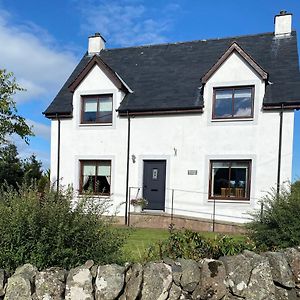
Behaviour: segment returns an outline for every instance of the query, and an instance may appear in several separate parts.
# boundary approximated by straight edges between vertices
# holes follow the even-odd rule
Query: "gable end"
[[[95,65],[97,65],[103,72],[113,83],[118,89],[122,90],[127,93],[128,92],[130,92],[129,88],[124,84],[124,82],[117,73],[114,72],[100,57],[96,55],[93,56],[93,57],[88,63],[85,67],[78,75],[74,81],[68,86],[69,91],[73,93],[75,90],[79,85],[85,78]]]
[[[211,77],[220,67],[229,57],[232,53],[236,53],[245,60],[248,64],[263,80],[267,80],[268,78],[268,73],[253,60],[236,42],[233,42],[229,48],[227,50],[220,58],[202,78],[202,83],[205,84]]]

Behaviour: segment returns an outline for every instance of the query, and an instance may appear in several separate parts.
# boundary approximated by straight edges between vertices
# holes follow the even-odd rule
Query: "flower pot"
[[[141,213],[142,211],[142,206],[140,205],[135,205],[134,208],[134,212],[137,213]]]

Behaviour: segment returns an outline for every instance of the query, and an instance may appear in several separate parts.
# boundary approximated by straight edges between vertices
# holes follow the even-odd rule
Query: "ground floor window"
[[[250,160],[210,160],[210,174],[209,197],[210,199],[217,198],[223,199],[244,200],[250,200],[250,184],[251,162]]]
[[[95,194],[104,195],[110,195],[111,189],[111,160],[81,160],[80,163],[80,192],[86,191],[90,191]]]

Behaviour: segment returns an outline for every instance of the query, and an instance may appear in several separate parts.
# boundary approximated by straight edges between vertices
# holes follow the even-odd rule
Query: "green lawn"
[[[167,229],[158,229],[138,228],[134,228],[131,233],[126,243],[123,248],[127,259],[135,262],[137,261],[141,261],[146,249],[151,245],[158,241],[161,241],[167,239],[169,234]]]
[[[145,256],[145,251],[152,245],[156,242],[164,240],[168,238],[169,233],[167,229],[162,229],[140,228],[133,228],[128,230],[130,230],[130,234],[125,245],[123,249],[126,260],[133,262],[141,262]],[[211,232],[201,232],[204,237],[212,239],[217,235],[217,233]],[[233,236],[238,240],[242,240],[246,238],[243,235],[239,234]]]

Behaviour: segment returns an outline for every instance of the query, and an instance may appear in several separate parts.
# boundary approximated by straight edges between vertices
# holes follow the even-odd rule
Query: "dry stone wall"
[[[88,261],[83,265],[67,271],[56,267],[40,271],[30,264],[26,264],[20,267],[10,276],[0,269],[0,298],[6,300],[59,300],[63,299],[74,300],[112,300],[116,299],[125,300],[163,300],[168,299],[177,300],[181,299],[226,300],[236,300],[240,299],[253,300],[279,300],[300,299],[300,248],[289,248],[281,252],[267,252],[260,255],[246,250],[240,255],[222,257],[218,260],[204,259],[198,262],[192,260],[180,259],[175,261],[167,258],[159,262],[151,262],[144,265],[138,264],[128,264],[124,266],[114,265],[95,265],[93,261]]]

